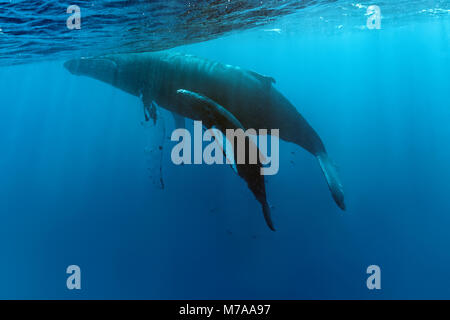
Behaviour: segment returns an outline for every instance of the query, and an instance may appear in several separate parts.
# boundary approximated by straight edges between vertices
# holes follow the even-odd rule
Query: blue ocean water
[[[226,166],[175,166],[170,159],[171,141],[166,141],[163,166],[165,189],[158,188],[152,181],[146,150],[152,139],[145,124],[140,100],[94,79],[73,76],[62,67],[65,58],[93,48],[89,47],[74,51],[31,52],[23,57],[5,50],[14,36],[0,23],[6,39],[2,44],[2,66],[0,70],[0,253],[0,299],[80,299],[381,299],[450,298],[448,267],[450,263],[450,199],[448,195],[450,176],[450,18],[448,1],[418,1],[378,3],[383,16],[381,30],[366,29],[366,3],[336,2],[312,5],[305,9],[297,8],[252,29],[252,19],[244,27],[203,38],[190,38],[182,46],[178,39],[157,39],[164,47],[247,68],[276,78],[276,86],[317,130],[339,168],[345,190],[347,209],[344,213],[333,202],[319,167],[311,155],[296,145],[280,142],[280,173],[267,178],[267,190],[277,231],[272,233],[265,224],[260,208],[243,181]],[[67,265],[79,265],[82,273],[82,290],[66,289]],[[374,264],[381,267],[381,290],[366,289],[367,267]],[[162,111],[168,132],[175,128],[169,115]]]

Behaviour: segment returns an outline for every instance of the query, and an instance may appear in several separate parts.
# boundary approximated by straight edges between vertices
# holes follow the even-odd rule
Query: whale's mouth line
[[[79,59],[72,59],[67,61],[63,63],[63,65],[65,69],[67,69],[71,74],[76,75],[81,75],[81,73],[79,71]]]
[[[117,63],[113,60],[107,57],[82,57],[65,61],[63,65],[71,74],[79,76],[82,75],[94,75],[98,73],[108,74],[110,76],[116,73],[117,69]]]

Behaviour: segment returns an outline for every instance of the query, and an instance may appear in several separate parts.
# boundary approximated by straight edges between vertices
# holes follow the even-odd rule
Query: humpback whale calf
[[[156,121],[155,103],[172,112],[178,124],[181,124],[179,116],[200,121],[209,126],[214,126],[223,132],[227,129],[239,128],[244,129],[279,129],[280,138],[298,145],[316,157],[325,177],[334,200],[341,209],[345,210],[343,189],[335,166],[329,157],[324,145],[319,136],[292,104],[274,87],[275,82],[273,78],[256,73],[256,72],[194,56],[166,51],[138,53],[117,54],[68,60],[64,64],[65,68],[74,75],[84,75],[104,82],[142,99],[146,118],[152,118]],[[261,204],[266,222],[270,229],[275,230],[270,215],[270,208],[267,203],[264,179],[260,174],[261,162],[254,165],[250,164],[237,165],[237,173],[246,181],[249,188]]]

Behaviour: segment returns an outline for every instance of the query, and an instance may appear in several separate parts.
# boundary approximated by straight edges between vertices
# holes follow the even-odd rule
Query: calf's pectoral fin
[[[176,92],[185,99],[196,112],[202,114],[202,120],[206,120],[207,123],[203,123],[207,127],[214,127],[221,131],[223,135],[226,135],[226,128],[242,128],[242,124],[227,110],[211,99],[198,93],[182,89],[180,89]],[[215,137],[215,140],[224,154],[228,161],[234,159],[234,154],[232,148],[228,148],[222,144],[224,143]],[[232,168],[237,172],[235,164],[233,162]]]
[[[208,121],[207,126],[214,126],[222,132],[226,137],[226,129],[241,129],[245,131],[245,129],[239,120],[229,111],[211,99],[198,93],[182,89],[180,89],[176,92],[187,101],[194,110],[202,114],[202,121],[204,117]],[[257,164],[238,164],[236,168],[239,176],[246,181],[247,185],[262,206],[263,215],[268,226],[271,230],[275,231],[274,225],[271,218],[271,211],[266,199],[265,186],[264,178],[260,175],[261,163]],[[218,142],[226,157],[233,157],[235,163],[237,162],[235,152],[230,148],[224,147]],[[253,140],[248,137],[249,144],[254,144]],[[256,150],[260,151],[256,146]],[[233,145],[231,141],[228,142]]]

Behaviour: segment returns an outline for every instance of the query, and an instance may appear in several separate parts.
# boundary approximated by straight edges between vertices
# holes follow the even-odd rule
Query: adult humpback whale
[[[196,120],[201,120],[208,126],[214,125],[222,131],[228,128],[279,129],[280,138],[286,141],[295,143],[305,149],[316,157],[324,174],[333,197],[339,207],[345,210],[343,189],[335,167],[329,157],[319,136],[288,100],[274,88],[274,78],[261,75],[255,72],[189,55],[167,52],[149,52],[109,55],[69,60],[64,65],[72,74],[88,76],[110,84],[142,99],[146,115],[156,120],[156,116],[153,101],[176,115]],[[262,206],[265,218],[269,227],[274,230],[266,197],[264,179],[259,173],[260,163],[253,165],[237,165],[238,174],[246,181],[248,186]]]

